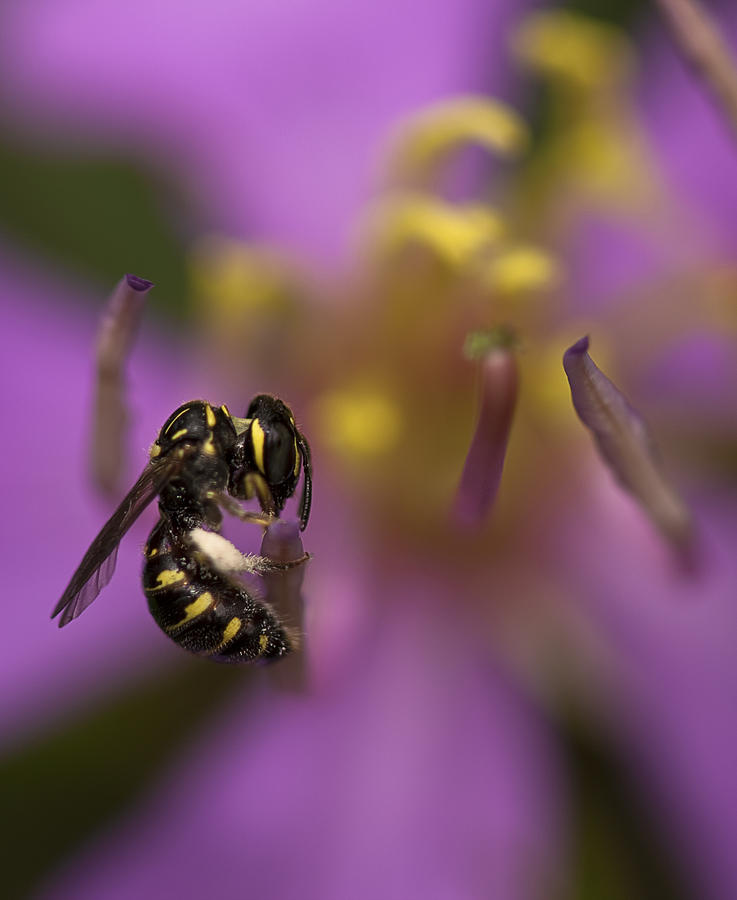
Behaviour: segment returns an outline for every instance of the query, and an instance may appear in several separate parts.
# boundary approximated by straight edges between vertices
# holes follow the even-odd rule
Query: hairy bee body
[[[153,529],[146,545],[143,584],[151,615],[162,630],[185,650],[217,661],[238,663],[259,659],[276,659],[288,653],[294,646],[294,638],[267,606],[242,583],[222,574],[204,557],[193,549],[185,534],[173,527],[165,514]]]
[[[244,573],[258,576],[304,564],[309,555],[285,563],[242,553],[219,534],[224,510],[243,520],[268,525],[294,493],[301,471],[305,476],[299,510],[300,527],[304,530],[309,516],[311,496],[311,470],[309,446],[295,424],[291,411],[283,402],[266,394],[254,398],[244,419],[233,418],[227,409],[197,399],[182,405],[168,417],[151,448],[148,466],[93,542],[52,614],[61,616],[60,625],[66,625],[86,609],[112,577],[119,542],[144,509],[158,495],[159,519],[150,534],[144,551],[143,586],[151,614],[161,629],[183,649],[224,663],[278,659],[294,649],[298,640],[267,603],[239,577]],[[243,510],[237,500],[259,500],[263,513],[256,514]]]
[[[151,615],[165,633],[185,650],[222,662],[243,662],[258,659],[275,659],[289,652],[294,642],[270,609],[239,580],[219,571],[206,554],[196,548],[190,536],[195,529],[219,529],[222,517],[220,507],[209,498],[233,487],[234,458],[243,455],[232,418],[225,408],[215,408],[201,401],[193,401],[177,409],[163,425],[152,452],[157,456],[175,452],[177,443],[185,442],[198,448],[178,477],[170,480],[159,496],[160,519],[150,534],[144,553],[143,586]]]

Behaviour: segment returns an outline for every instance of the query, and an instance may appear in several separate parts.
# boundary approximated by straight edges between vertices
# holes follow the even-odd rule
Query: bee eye
[[[269,484],[279,484],[288,478],[293,472],[296,460],[294,438],[289,429],[285,425],[277,424],[266,431],[263,458],[263,466],[264,474]]]

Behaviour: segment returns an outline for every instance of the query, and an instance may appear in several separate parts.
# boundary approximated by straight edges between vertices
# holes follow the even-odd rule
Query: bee
[[[119,542],[150,503],[158,496],[159,519],[149,536],[144,549],[143,587],[153,619],[171,639],[188,651],[224,662],[279,659],[296,647],[297,635],[280,621],[276,613],[237,577],[241,574],[264,574],[281,571],[303,564],[310,556],[282,563],[258,555],[242,553],[219,533],[224,511],[246,521],[268,526],[294,493],[302,472],[303,484],[298,513],[301,531],[306,527],[311,510],[312,472],[309,444],[296,426],[291,410],[280,399],[261,394],[253,399],[244,419],[231,416],[227,408],[196,400],[181,405],[164,423],[150,451],[150,459],[143,472],[89,548],[53,612],[62,628],[88,607],[113,577]],[[238,500],[258,499],[262,512],[245,511]]]

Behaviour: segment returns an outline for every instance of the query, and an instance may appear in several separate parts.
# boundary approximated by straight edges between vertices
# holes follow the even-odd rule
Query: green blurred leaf
[[[558,5],[577,13],[619,25],[625,28],[630,25],[634,25],[647,14],[652,14],[653,10],[652,3],[647,0],[563,0]]]
[[[253,672],[188,660],[173,671],[148,675],[147,679],[74,720],[19,746],[0,758],[0,795],[3,809],[2,850],[2,895],[5,900],[28,897],[50,872],[97,831],[135,805],[192,737],[205,730],[209,719],[219,711],[234,691],[247,689],[253,680]]]
[[[563,740],[569,764],[572,816],[572,840],[571,890],[563,896],[568,900],[687,900],[690,896],[683,886],[681,870],[669,853],[657,828],[654,816],[632,776],[617,756],[615,750],[592,731],[590,725],[571,716],[563,723]]]
[[[6,137],[0,144],[0,231],[17,246],[63,268],[70,276],[99,284],[100,297],[105,297],[124,272],[128,271],[150,279],[158,285],[151,305],[179,317],[187,314],[183,303],[187,290],[185,249],[166,211],[184,208],[171,187],[124,159],[91,155],[79,149],[56,153]]]

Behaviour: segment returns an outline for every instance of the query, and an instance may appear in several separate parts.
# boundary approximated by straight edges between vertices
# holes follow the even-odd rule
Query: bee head
[[[239,434],[239,442],[242,448],[244,471],[258,472],[267,484],[278,513],[282,511],[287,499],[293,495],[299,481],[300,471],[304,469],[304,483],[299,512],[301,529],[306,526],[309,513],[311,494],[311,469],[309,446],[297,427],[291,410],[284,402],[272,396],[263,394],[255,397],[249,406],[244,420],[234,420]]]

